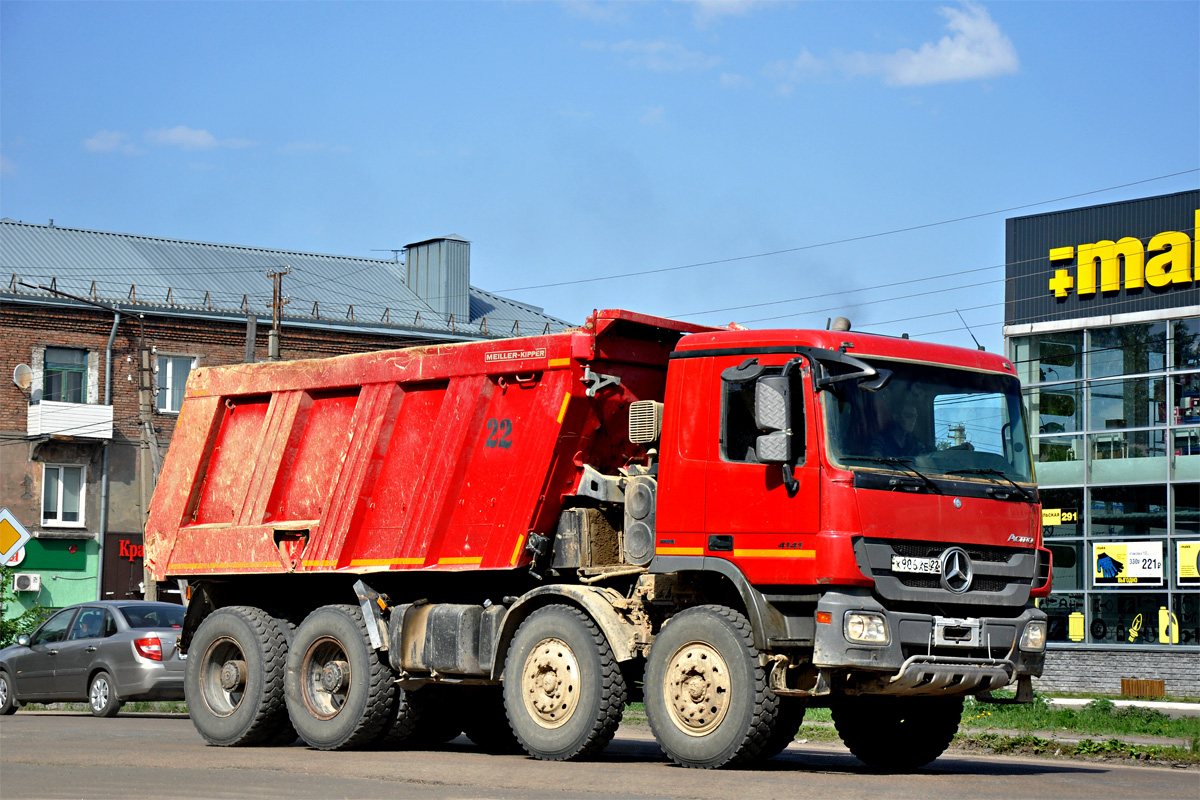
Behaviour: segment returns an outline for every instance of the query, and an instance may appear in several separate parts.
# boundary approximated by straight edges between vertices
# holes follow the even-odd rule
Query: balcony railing
[[[27,434],[31,436],[62,436],[74,438],[107,440],[113,437],[113,407],[104,405],[68,403],[52,401],[43,401],[28,406]]]

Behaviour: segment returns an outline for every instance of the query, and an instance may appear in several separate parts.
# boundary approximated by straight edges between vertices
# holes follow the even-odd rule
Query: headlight
[[[1022,635],[1019,646],[1022,651],[1026,651],[1039,652],[1044,650],[1046,646],[1047,634],[1047,622],[1038,620],[1027,624]]]
[[[848,611],[844,619],[844,635],[847,640],[875,644],[888,644],[888,633],[885,620],[881,615],[866,612]]]

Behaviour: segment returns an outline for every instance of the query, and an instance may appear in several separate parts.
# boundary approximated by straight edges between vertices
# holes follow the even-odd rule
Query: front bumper
[[[813,666],[841,675],[844,688],[866,693],[905,695],[963,695],[998,689],[1022,677],[1042,675],[1045,652],[1024,652],[1017,646],[1028,622],[1047,619],[1043,610],[1028,607],[1017,617],[978,617],[951,619],[913,612],[887,610],[865,590],[829,591],[820,600],[816,611],[830,613],[830,623],[816,625]],[[889,639],[885,644],[870,644],[847,640],[842,622],[849,611],[865,611],[880,615],[886,622]]]

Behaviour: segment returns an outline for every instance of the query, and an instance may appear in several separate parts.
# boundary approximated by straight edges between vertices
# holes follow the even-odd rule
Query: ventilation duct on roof
[[[460,236],[452,235],[407,245],[406,267],[407,271],[406,286],[447,320],[452,314],[457,325],[470,322],[469,303],[470,275],[470,242]]]

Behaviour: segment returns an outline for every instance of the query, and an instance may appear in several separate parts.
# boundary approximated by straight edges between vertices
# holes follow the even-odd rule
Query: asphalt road
[[[711,772],[681,769],[666,762],[645,727],[626,726],[598,761],[575,764],[545,763],[518,756],[488,756],[463,739],[430,751],[325,753],[302,747],[227,749],[206,746],[186,717],[129,714],[106,720],[69,712],[20,712],[0,719],[0,796],[6,798],[297,798],[588,798],[727,798],[741,800],[790,797],[947,799],[1053,797],[1057,800],[1119,798],[1195,798],[1200,796],[1200,774],[1195,770],[969,755],[947,755],[919,773],[903,775],[870,774],[840,744],[793,744],[783,755],[755,769]]]

